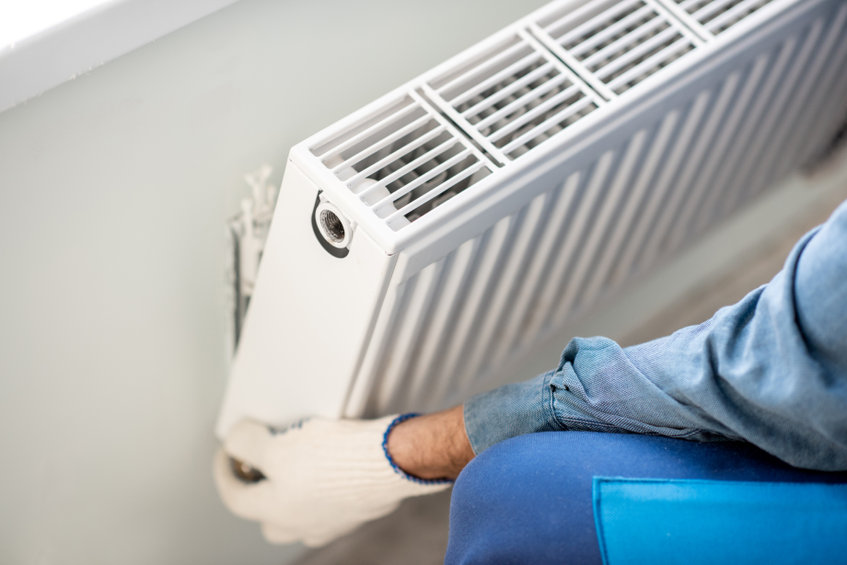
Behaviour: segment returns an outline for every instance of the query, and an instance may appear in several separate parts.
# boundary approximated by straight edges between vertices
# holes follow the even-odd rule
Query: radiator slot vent
[[[681,26],[658,12],[643,0],[594,0],[576,9],[566,7],[549,15],[538,22],[538,27],[572,58],[616,94],[621,94],[695,48],[695,44],[684,34]]]
[[[387,110],[367,118],[346,131],[344,135],[313,147],[312,152],[327,167],[367,206],[392,229],[397,230],[422,216],[488,175],[491,169],[478,150],[464,140],[444,118],[428,109],[410,96],[406,96]]]
[[[589,89],[544,49],[536,47],[527,35],[515,34],[448,72],[429,81],[427,85],[430,96],[460,126],[475,133],[480,142],[496,158],[507,160],[515,159],[569,126],[599,107]]]
[[[403,93],[348,120],[329,137],[309,145],[309,151],[383,224],[396,233],[486,177],[498,168],[506,167],[662,70],[773,0],[588,0],[576,6],[571,1],[553,5],[412,84]]]
[[[712,34],[717,35],[725,31],[762,7],[769,4],[771,0],[673,0],[683,9]]]

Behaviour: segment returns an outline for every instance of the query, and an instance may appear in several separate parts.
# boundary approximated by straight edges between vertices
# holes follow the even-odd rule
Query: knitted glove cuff
[[[394,471],[405,479],[423,485],[448,485],[453,483],[453,480],[447,479],[423,479],[407,473],[398,466],[389,452],[387,447],[389,434],[395,426],[409,419],[419,416],[419,413],[408,413],[399,415],[392,420],[387,427],[383,435],[382,444],[382,450],[389,464]]]

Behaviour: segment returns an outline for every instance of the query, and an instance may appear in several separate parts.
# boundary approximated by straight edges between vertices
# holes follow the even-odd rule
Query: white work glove
[[[314,547],[323,545],[351,531],[364,522],[390,514],[404,498],[438,492],[447,488],[453,481],[425,481],[405,474],[391,462],[383,445],[390,427],[397,417],[390,416],[376,420],[344,420],[310,419],[281,430],[274,430],[256,422],[244,421],[235,426],[216,455],[214,465],[215,480],[223,502],[237,516],[261,522],[263,536],[270,542],[279,544],[299,541]],[[232,473],[229,455],[260,470],[266,478],[254,483],[247,483]]]

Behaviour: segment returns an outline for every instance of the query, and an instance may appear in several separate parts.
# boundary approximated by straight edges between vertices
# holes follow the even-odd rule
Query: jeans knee
[[[581,496],[573,496],[574,492],[580,490],[579,479],[573,480],[559,472],[556,465],[550,465],[550,451],[544,434],[531,434],[504,441],[483,452],[468,465],[456,481],[451,499],[450,532],[446,563],[545,563],[560,562],[565,551],[581,563],[599,562],[591,508],[590,489]]]

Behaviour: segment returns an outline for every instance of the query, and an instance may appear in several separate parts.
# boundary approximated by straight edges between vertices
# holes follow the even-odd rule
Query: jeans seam
[[[623,433],[631,433],[626,430],[617,426],[597,420],[584,419],[573,417],[568,417],[566,418],[558,418],[564,429],[569,429],[567,425],[561,422],[561,420],[573,424],[579,424],[583,427],[588,428],[592,428],[596,431],[613,431]]]
[[[565,430],[569,429],[568,424],[575,424],[581,427],[592,428],[596,431],[609,431],[619,433],[633,433],[641,435],[647,435],[671,438],[685,440],[701,434],[708,434],[708,431],[700,428],[691,428],[680,430],[680,433],[672,433],[662,430],[656,429],[649,431],[628,429],[619,425],[612,424],[595,419],[589,419],[569,416],[565,417],[560,416],[554,412],[558,424]],[[666,430],[671,430],[674,428],[663,428]]]
[[[555,406],[555,396],[553,393],[552,379],[558,371],[549,371],[545,376],[542,391],[542,407],[546,408],[546,418],[554,428],[556,428],[560,431],[566,431],[569,429],[559,418]],[[543,398],[547,394],[547,399]]]
[[[636,431],[595,418],[583,418],[561,414],[556,405],[556,397],[553,391],[552,379],[560,373],[560,371],[549,371],[544,377],[543,395],[549,395],[546,399],[542,397],[542,406],[547,409],[546,419],[550,422],[553,427],[561,431],[568,431],[574,427],[591,429],[598,431],[629,433],[636,433],[682,439],[687,439],[704,433],[704,429],[696,428],[681,428],[678,433],[668,433],[657,430],[649,431]],[[604,416],[616,416],[602,411],[598,411]],[[561,387],[568,391],[567,385]],[[644,425],[650,425],[639,422]]]

